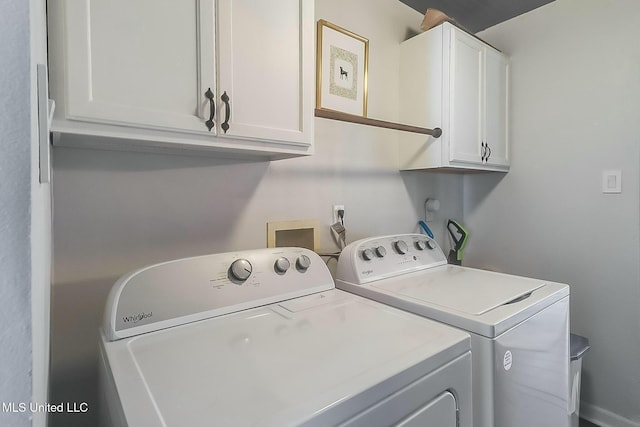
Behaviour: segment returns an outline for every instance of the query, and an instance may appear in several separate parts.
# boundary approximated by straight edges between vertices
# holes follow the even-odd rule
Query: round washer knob
[[[236,259],[231,265],[229,270],[231,275],[232,279],[243,282],[249,278],[252,272],[252,266],[248,260],[244,259]]]
[[[437,247],[436,243],[432,240],[428,240],[427,243],[427,247],[432,250],[436,248]]]
[[[362,256],[364,260],[368,261],[372,260],[375,256],[373,251],[372,250],[367,248],[362,251]]]
[[[377,256],[382,258],[383,257],[387,254],[386,250],[383,246],[379,246],[375,248],[375,252]]]
[[[281,257],[276,260],[274,265],[274,269],[276,273],[283,274],[290,268],[290,262],[287,258],[283,257]]]
[[[305,255],[302,255],[296,259],[296,266],[299,271],[304,272],[310,267],[311,263],[311,261],[309,257]]]
[[[423,240],[419,240],[415,242],[415,245],[417,249],[422,251],[422,250],[426,249],[427,245],[427,243]]]
[[[407,253],[408,251],[408,247],[406,243],[402,240],[397,240],[399,241],[394,242],[394,246],[397,252],[402,255]]]

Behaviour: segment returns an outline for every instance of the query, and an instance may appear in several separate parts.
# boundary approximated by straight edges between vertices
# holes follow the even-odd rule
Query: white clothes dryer
[[[402,426],[472,427],[470,338],[467,333],[334,288],[333,280],[322,258],[309,250],[297,248],[275,248],[210,255],[167,262],[140,269],[121,278],[112,289],[107,303],[101,345],[101,392],[104,424],[125,427],[165,426],[170,427]]]
[[[470,333],[472,346],[474,427],[564,427],[570,425],[569,396],[569,286],[562,284],[447,264],[445,255],[434,240],[419,234],[404,234],[363,239],[350,244],[341,252],[336,273],[336,287],[443,323]]]

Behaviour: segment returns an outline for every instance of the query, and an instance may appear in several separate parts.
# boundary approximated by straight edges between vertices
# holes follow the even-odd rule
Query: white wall
[[[31,376],[31,314],[30,212],[30,131],[31,127],[29,65],[29,11],[28,2],[18,1],[0,1],[0,101],[0,273],[0,366],[0,402],[30,402],[32,393]],[[10,413],[0,412],[0,425],[31,426],[29,413]]]
[[[397,172],[397,132],[316,118],[316,154],[310,157],[266,163],[246,163],[207,158],[56,148],[54,156],[54,271],[52,334],[52,400],[57,401],[95,401],[96,359],[99,322],[107,292],[118,276],[138,267],[175,258],[266,246],[266,221],[316,218],[324,225],[321,236],[322,251],[337,250],[329,232],[333,203],[345,204],[348,242],[366,236],[417,231],[416,222],[423,214],[423,203],[427,196],[438,196],[443,203],[442,216],[462,217],[462,180],[459,176]],[[368,38],[370,42],[369,82],[369,117],[398,121],[398,49],[410,27],[416,31],[423,17],[397,0],[317,0],[316,19],[325,19]],[[93,411],[85,417],[64,415],[54,417],[55,425],[88,425],[96,419]],[[434,224],[434,232],[443,235],[444,223]]]
[[[640,3],[636,0],[558,0],[550,4],[480,33],[481,37],[508,53],[512,60],[511,112],[512,170],[503,177],[492,175],[471,175],[464,178],[464,218],[471,235],[465,259],[472,266],[492,265],[507,272],[564,282],[571,285],[571,330],[590,339],[592,350],[584,357],[582,414],[605,425],[622,426],[640,425],[640,293],[639,179],[640,135],[637,128],[640,115],[640,25]],[[622,195],[601,194],[601,172],[607,169],[622,169]]]

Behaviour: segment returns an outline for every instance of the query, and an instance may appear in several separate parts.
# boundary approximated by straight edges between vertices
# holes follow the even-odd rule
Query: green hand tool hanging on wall
[[[459,223],[453,220],[449,220],[447,224],[447,230],[448,230],[453,242],[453,246],[448,255],[448,263],[450,264],[461,265],[462,259],[462,253],[466,245],[468,238],[468,234],[467,230],[462,227]]]

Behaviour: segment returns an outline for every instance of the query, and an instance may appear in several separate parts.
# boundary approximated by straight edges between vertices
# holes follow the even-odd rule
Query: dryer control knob
[[[234,279],[238,281],[243,282],[249,278],[252,272],[252,266],[248,260],[244,259],[236,259],[231,265],[229,269],[229,273],[232,279]]]
[[[381,258],[385,256],[387,252],[386,253],[386,249],[382,246],[379,246],[375,248],[375,252],[377,256]]]
[[[372,260],[375,256],[372,250],[367,248],[362,251],[362,256],[364,260],[368,261]]]
[[[426,242],[428,248],[432,250],[436,248],[437,247],[436,243],[432,240],[428,240],[427,243]]]
[[[306,272],[306,270],[310,267],[311,261],[309,257],[305,255],[302,255],[297,259],[296,264],[297,269],[301,272]]]
[[[407,253],[408,251],[408,247],[406,243],[402,240],[397,240],[399,241],[394,242],[394,246],[397,252],[402,255]]]
[[[426,249],[427,245],[427,243],[423,240],[419,240],[415,242],[415,245],[417,249],[422,251],[422,250]]]
[[[274,265],[274,269],[276,273],[283,274],[290,268],[290,263],[288,259],[284,257],[281,257],[276,260]]]

